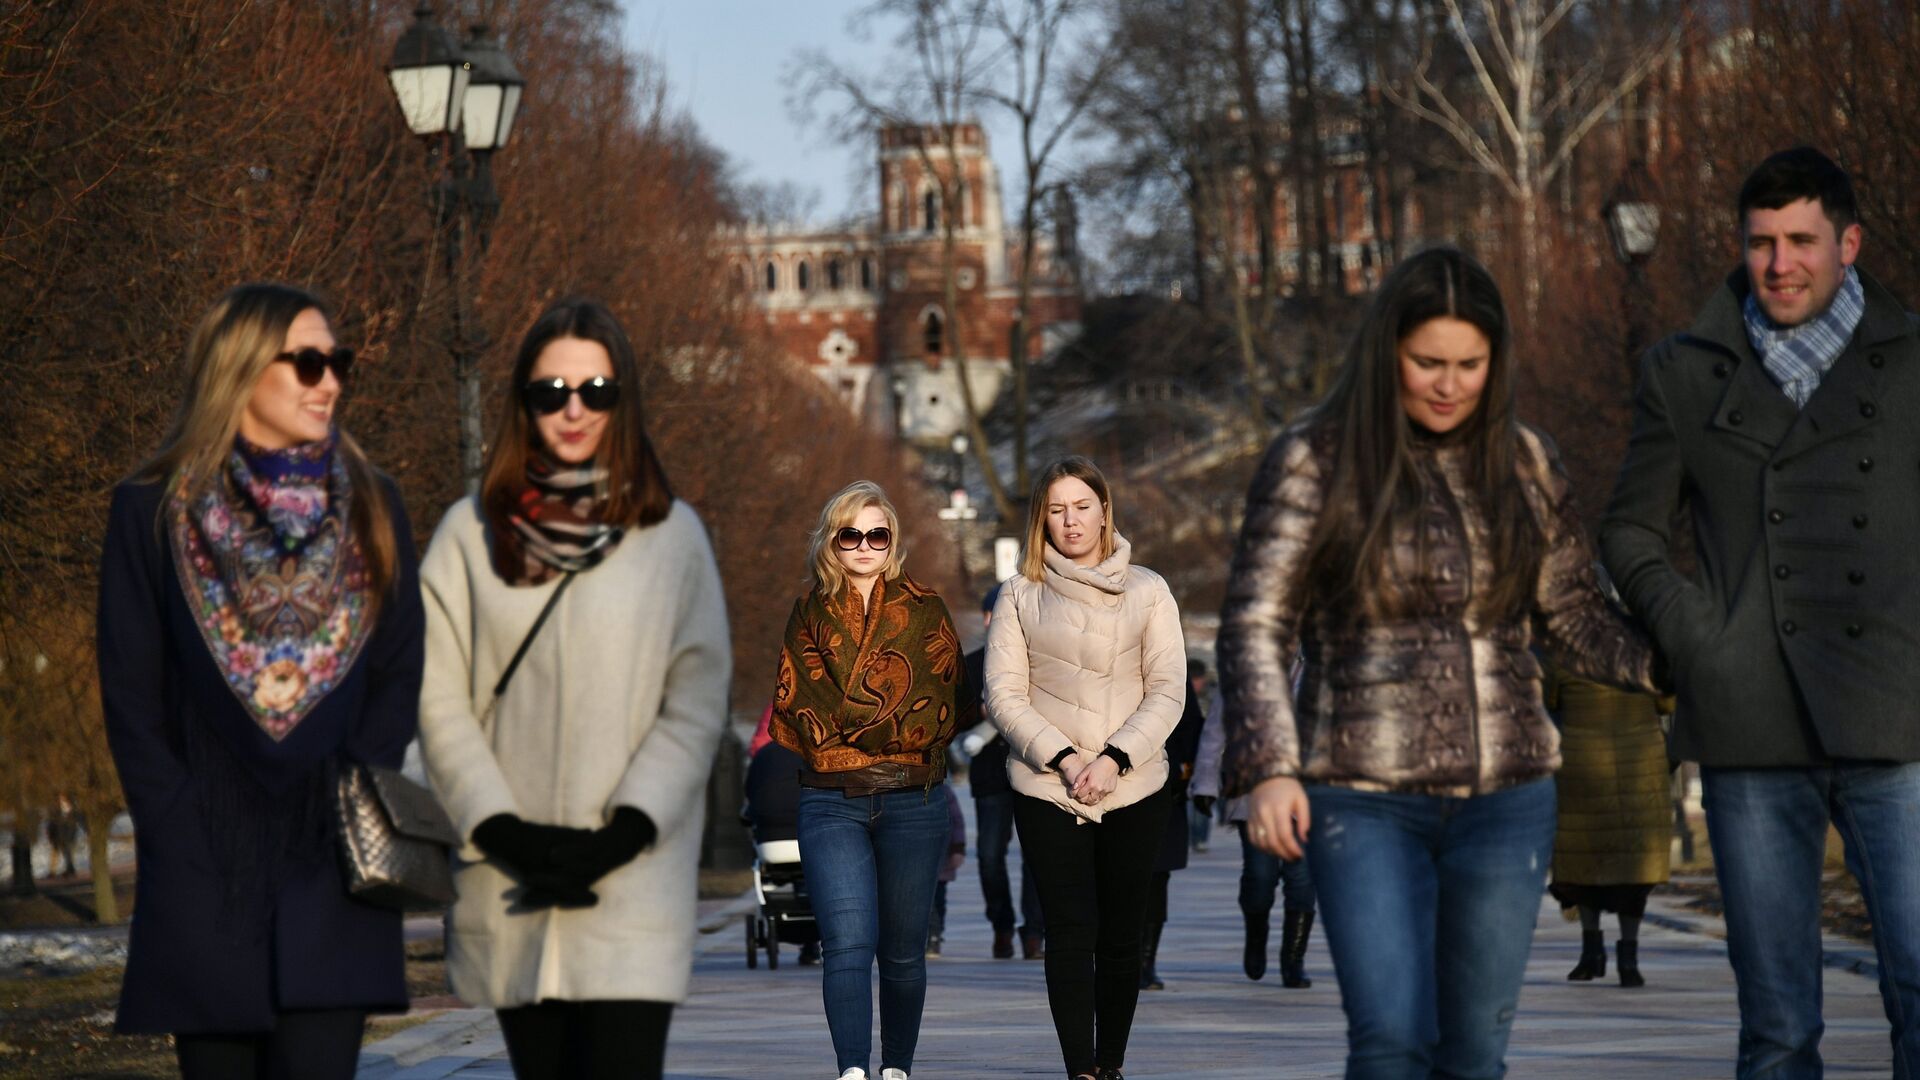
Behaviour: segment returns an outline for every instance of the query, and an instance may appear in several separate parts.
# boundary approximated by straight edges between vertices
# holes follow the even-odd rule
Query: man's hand
[[[1256,848],[1290,861],[1302,858],[1311,823],[1309,800],[1300,782],[1292,777],[1274,777],[1262,782],[1254,788],[1248,800],[1246,826],[1248,838]]]

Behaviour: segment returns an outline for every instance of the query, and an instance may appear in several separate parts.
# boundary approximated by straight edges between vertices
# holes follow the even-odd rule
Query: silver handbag
[[[337,789],[337,813],[347,887],[351,895],[378,906],[401,911],[434,911],[448,906],[455,898],[449,850],[460,842],[455,828],[430,791],[393,769],[349,763],[339,774]]]

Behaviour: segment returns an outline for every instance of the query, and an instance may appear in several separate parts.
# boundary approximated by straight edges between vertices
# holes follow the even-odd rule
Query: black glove
[[[1210,816],[1216,801],[1216,796],[1194,795],[1191,800],[1194,807],[1204,816]]]
[[[582,887],[590,886],[611,871],[629,862],[657,840],[657,827],[648,815],[633,807],[621,806],[614,809],[608,824],[557,847],[554,854],[560,869]]]
[[[577,876],[564,870],[555,857],[555,850],[561,846],[583,840],[593,835],[591,830],[527,822],[514,814],[499,814],[485,820],[474,830],[473,842],[487,855],[503,864],[526,887],[517,905],[523,910],[554,906],[573,907],[592,906],[598,899]]]

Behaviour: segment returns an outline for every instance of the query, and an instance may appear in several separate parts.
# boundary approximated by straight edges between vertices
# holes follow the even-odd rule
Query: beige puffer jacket
[[[1169,772],[1163,746],[1182,715],[1186,691],[1186,656],[1177,607],[1163,578],[1153,572],[1130,564],[1131,544],[1116,534],[1116,552],[1096,567],[1080,567],[1049,547],[1042,582],[1016,576],[1005,583],[989,626],[985,666],[986,700],[991,719],[1010,745],[1009,778],[1016,793],[1051,801],[1086,820],[1098,822],[1105,813],[1141,800],[1161,789]],[[1071,747],[1097,754],[1109,744],[1125,754],[1132,765],[1105,799],[1091,807],[1074,801],[1061,774],[1047,766],[1058,753]]]

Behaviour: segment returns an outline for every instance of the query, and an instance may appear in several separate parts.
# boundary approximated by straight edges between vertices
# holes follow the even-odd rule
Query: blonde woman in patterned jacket
[[[1046,971],[1049,999],[1068,1074],[1078,1080],[1119,1079],[1138,994],[1142,939],[1153,871],[1170,814],[1165,743],[1184,711],[1187,665],[1178,611],[1164,578],[1131,562],[1131,546],[1115,529],[1112,498],[1104,475],[1086,458],[1068,457],[1041,471],[1033,492],[1021,574],[1005,583],[988,628],[985,680],[988,712],[1010,747],[1008,768],[1021,847],[1036,878],[1046,926]]]
[[[1348,1078],[1499,1077],[1554,841],[1558,736],[1543,707],[1532,631],[1569,671],[1608,684],[1653,691],[1654,658],[1645,639],[1607,606],[1594,580],[1592,553],[1552,444],[1515,418],[1509,326],[1500,292],[1484,268],[1456,249],[1432,249],[1402,263],[1383,284],[1328,400],[1271,446],[1253,482],[1218,637],[1229,741],[1225,794],[1250,794],[1247,827],[1252,843],[1285,859],[1307,854],[1349,1024]],[[1296,707],[1287,670],[1297,648],[1306,659]]]

